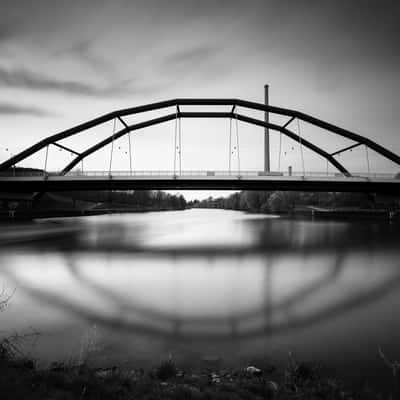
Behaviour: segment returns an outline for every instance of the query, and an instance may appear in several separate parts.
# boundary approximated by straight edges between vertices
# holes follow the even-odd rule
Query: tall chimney
[[[266,127],[264,131],[264,171],[266,172],[270,172],[270,147],[269,132],[269,128]],[[265,105],[269,106],[269,85],[264,85]],[[269,113],[267,110],[265,113],[264,119],[266,123],[269,123]]]

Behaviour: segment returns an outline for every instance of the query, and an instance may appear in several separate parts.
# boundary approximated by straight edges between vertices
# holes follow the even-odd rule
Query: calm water
[[[41,332],[39,340],[25,342],[25,350],[45,364],[55,360],[86,359],[99,364],[122,363],[145,366],[153,365],[170,354],[182,365],[247,365],[262,358],[278,364],[287,362],[289,350],[300,360],[319,360],[342,377],[356,382],[366,377],[375,384],[390,375],[377,353],[378,345],[391,357],[400,360],[400,322],[398,316],[400,305],[400,230],[398,225],[387,222],[338,222],[294,220],[219,210],[186,210],[188,211],[114,215],[37,221],[28,224],[0,227],[0,283],[9,294],[15,291],[9,308],[0,314],[1,334],[34,330]]]

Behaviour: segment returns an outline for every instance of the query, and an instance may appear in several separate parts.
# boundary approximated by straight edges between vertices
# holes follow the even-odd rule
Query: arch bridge
[[[114,111],[45,138],[0,164],[0,191],[9,192],[81,190],[170,189],[233,189],[339,191],[361,191],[365,192],[400,193],[400,175],[391,174],[353,174],[334,156],[362,145],[378,154],[400,166],[400,156],[370,139],[307,114],[294,110],[238,99],[191,99],[185,98],[165,101]],[[108,145],[113,146],[114,141],[126,135],[130,138],[130,133],[152,126],[175,120],[175,151],[180,148],[180,120],[184,118],[224,118],[236,123],[240,121],[252,125],[275,131],[299,143],[300,148],[305,147],[325,159],[327,163],[334,167],[336,173],[302,173],[261,171],[244,171],[239,168],[232,170],[229,164],[229,171],[181,171],[180,158],[177,166],[175,155],[173,171],[133,171],[130,153],[130,171],[111,171],[112,151],[109,171],[72,171],[75,167],[87,157]],[[337,136],[351,140],[353,144],[331,153],[301,136],[300,132],[296,132],[289,127],[296,119],[325,130]],[[58,142],[113,120],[115,129],[110,136],[94,144],[82,152],[76,151]],[[61,171],[53,172],[47,170],[47,155],[50,144],[73,153],[74,157]],[[43,172],[14,168],[17,164],[38,152],[46,148],[46,160]],[[128,124],[123,118],[151,111],[160,111],[173,107],[174,112],[133,124]],[[286,117],[287,121],[281,125],[269,122],[269,118],[262,120],[243,114],[239,109],[254,110]],[[187,106],[207,107],[214,106],[229,106],[229,111],[183,111],[182,108]],[[124,128],[115,131],[116,121],[120,122]]]

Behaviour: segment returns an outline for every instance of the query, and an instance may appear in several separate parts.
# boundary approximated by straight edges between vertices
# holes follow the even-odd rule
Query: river
[[[55,361],[89,361],[102,365],[118,364],[147,367],[171,356],[182,366],[243,366],[265,362],[280,366],[288,362],[289,352],[297,359],[321,362],[334,374],[352,383],[368,379],[373,386],[386,384],[391,375],[378,354],[379,345],[389,357],[400,359],[399,321],[400,293],[400,227],[388,221],[318,221],[281,218],[270,215],[253,215],[235,211],[194,209],[182,211],[137,213],[33,221],[29,223],[0,226],[0,284],[4,289],[3,297],[11,295],[8,307],[0,313],[1,334],[5,336],[14,332],[28,335],[20,345],[43,366]],[[29,334],[33,331],[40,332],[39,336]]]

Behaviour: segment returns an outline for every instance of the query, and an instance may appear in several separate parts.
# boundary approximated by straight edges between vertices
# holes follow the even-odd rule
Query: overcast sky
[[[108,111],[176,97],[233,97],[263,102],[263,84],[270,84],[270,104],[303,111],[371,138],[400,155],[399,127],[400,123],[400,2],[396,0],[296,0],[262,1],[160,0],[68,1],[46,0],[25,1],[1,0],[0,7],[0,109],[1,130],[0,161],[43,138]],[[186,121],[182,123],[182,168],[194,170],[228,169],[229,121]],[[132,143],[135,169],[173,169],[174,124],[167,123],[162,126],[134,133]],[[239,123],[241,169],[263,169],[263,131]],[[301,133],[329,151],[339,149],[349,143],[323,131],[317,131],[301,123]],[[111,123],[63,142],[77,150],[85,149],[96,140],[112,133]],[[301,158],[297,145],[283,138],[281,168],[301,169]],[[365,171],[367,167],[365,149],[360,148],[339,158],[351,171]],[[116,146],[113,169],[129,170],[127,138],[123,138]],[[109,148],[85,160],[84,169],[108,170],[110,152]],[[48,169],[57,170],[71,160],[70,154],[51,147]],[[305,150],[305,170],[325,170],[326,162]],[[378,171],[391,171],[399,168],[370,153],[371,169]],[[278,133],[271,138],[271,169],[278,169]],[[23,166],[43,167],[44,153],[22,162]],[[235,149],[233,164],[237,162]]]

